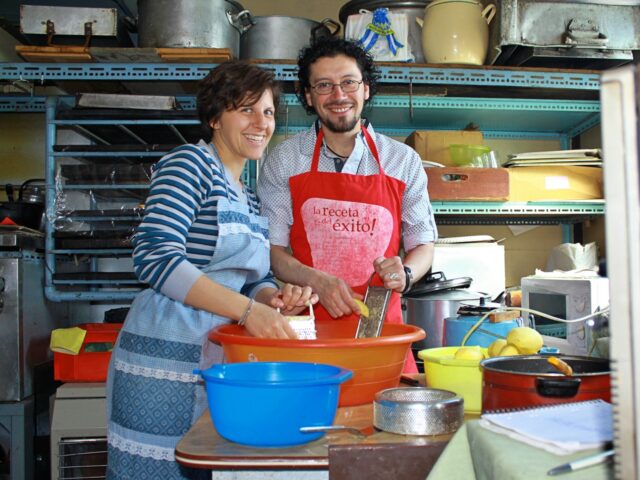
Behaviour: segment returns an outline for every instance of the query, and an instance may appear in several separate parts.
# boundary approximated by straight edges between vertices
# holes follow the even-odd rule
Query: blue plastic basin
[[[296,362],[250,362],[216,365],[203,371],[196,371],[204,378],[211,417],[215,428],[222,437],[230,441],[250,446],[267,447],[281,447],[303,444],[321,437],[324,432],[301,433],[299,429],[304,426],[332,425],[337,409],[340,385],[352,377],[352,371],[330,365]]]

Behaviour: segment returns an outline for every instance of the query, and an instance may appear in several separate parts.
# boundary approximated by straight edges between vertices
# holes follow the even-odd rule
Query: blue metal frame
[[[399,64],[393,66],[379,65],[381,83],[392,83],[441,85],[445,84],[502,87],[511,86],[531,88],[541,88],[587,90],[598,90],[600,81],[598,74],[589,73],[545,71],[541,70],[512,70],[508,68],[438,67]],[[71,64],[49,63],[0,63],[0,79],[42,82],[60,80],[201,80],[216,64],[116,63]],[[288,81],[297,81],[297,66],[290,64],[270,64],[266,63],[259,66],[274,72],[277,80]]]
[[[0,113],[41,113],[45,111],[46,96],[29,96],[5,95],[0,97]]]

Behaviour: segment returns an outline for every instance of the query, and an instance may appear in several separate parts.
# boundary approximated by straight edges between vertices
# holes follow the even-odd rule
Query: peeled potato
[[[498,339],[493,342],[492,342],[488,348],[488,353],[490,357],[494,357],[498,356],[501,350],[507,345],[507,341],[504,339]]]
[[[518,349],[515,346],[508,344],[502,348],[499,353],[498,356],[508,356],[519,355],[520,353]]]
[[[518,327],[509,331],[507,338],[507,343],[516,347],[521,354],[525,355],[529,355],[537,353],[543,345],[543,339],[539,332],[529,327]]]
[[[363,317],[368,318],[369,316],[369,309],[367,305],[362,301],[358,299],[354,298],[354,300],[358,306]]]
[[[471,346],[467,347],[461,347],[457,349],[454,355],[454,358],[460,360],[470,360],[479,361],[483,359],[484,357],[483,353],[479,346]]]

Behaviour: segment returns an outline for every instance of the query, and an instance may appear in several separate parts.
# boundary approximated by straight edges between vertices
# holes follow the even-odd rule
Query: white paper
[[[613,428],[612,405],[602,400],[593,400],[581,402],[574,402],[508,412],[483,414],[480,423],[484,427],[523,442],[554,453],[563,455],[598,447],[613,440]]]

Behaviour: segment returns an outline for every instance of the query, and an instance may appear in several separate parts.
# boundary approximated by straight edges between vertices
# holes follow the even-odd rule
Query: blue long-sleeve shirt
[[[134,270],[139,280],[175,300],[183,301],[196,280],[203,274],[200,269],[210,262],[216,247],[218,235],[218,199],[227,197],[227,190],[231,200],[238,201],[238,195],[228,182],[206,145],[202,142],[197,145],[188,144],[175,149],[162,158],[154,167],[149,194],[145,204],[145,215],[133,239],[133,252]],[[278,287],[270,275],[258,282],[243,286],[242,293],[251,296],[266,286]],[[252,212],[259,213],[260,203],[254,192],[247,188],[247,201]]]

